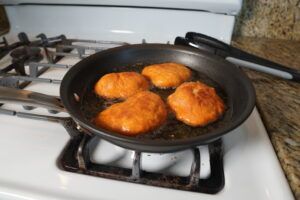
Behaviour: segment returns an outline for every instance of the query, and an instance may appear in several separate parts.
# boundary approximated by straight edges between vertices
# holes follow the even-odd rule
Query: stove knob
[[[48,110],[49,113],[53,114],[57,114],[59,112],[55,110]]]
[[[32,110],[36,108],[37,107],[29,106],[25,106],[24,104],[23,108],[26,110]]]

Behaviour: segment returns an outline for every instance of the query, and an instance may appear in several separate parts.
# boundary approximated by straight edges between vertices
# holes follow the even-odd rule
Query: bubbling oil
[[[230,113],[226,111],[220,119],[203,127],[191,127],[176,119],[174,114],[168,107],[168,116],[166,122],[155,130],[150,132],[130,137],[135,137],[141,139],[164,140],[172,140],[188,138],[194,137],[208,133],[216,129],[220,128],[224,125],[227,124],[231,117]],[[116,103],[123,102],[119,99],[110,100],[100,97],[95,93],[93,89],[95,84],[98,80],[94,80],[93,84],[91,84],[90,88],[87,88],[86,92],[83,96],[81,105],[81,110],[86,118],[91,121],[96,117],[98,113],[104,110],[110,106]],[[221,98],[224,102],[226,106],[227,104],[227,98],[225,93],[219,85],[214,81],[204,74],[193,69],[189,68],[192,72],[192,75],[189,81],[199,81],[204,83],[212,87],[214,87],[217,93]],[[150,64],[137,63],[136,65],[132,66],[126,66],[112,69],[112,73],[115,72],[127,72],[129,71],[141,73],[144,67]],[[175,92],[175,88],[167,89],[162,89],[152,86],[149,90],[157,94],[166,102],[168,96]],[[226,110],[228,110],[228,106],[225,107],[227,107]]]

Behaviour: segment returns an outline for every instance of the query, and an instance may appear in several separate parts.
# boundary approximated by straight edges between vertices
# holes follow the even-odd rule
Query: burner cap
[[[16,62],[21,60],[28,61],[33,61],[37,62],[41,60],[43,57],[41,53],[41,52],[40,48],[36,47],[31,47],[25,46],[16,49],[12,51],[10,55],[13,59],[13,62]]]

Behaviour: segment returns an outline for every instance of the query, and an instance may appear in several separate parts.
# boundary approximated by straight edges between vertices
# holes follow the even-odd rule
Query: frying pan
[[[53,111],[66,111],[85,132],[96,135],[117,145],[134,150],[146,152],[171,152],[189,148],[214,141],[235,128],[245,121],[252,111],[255,104],[255,92],[250,80],[243,72],[234,65],[210,53],[189,47],[179,46],[164,44],[138,44],[122,46],[110,49],[94,54],[82,60],[72,67],[63,78],[60,89],[60,99],[55,97],[28,91],[1,87],[0,90],[0,102],[18,102],[26,105],[43,107]],[[101,101],[94,100],[92,89],[96,81],[102,76],[108,73],[120,71],[140,71],[144,65],[171,62],[184,64],[190,68],[195,75],[194,79],[205,82],[217,88],[218,92],[225,102],[227,109],[223,118],[214,123],[203,128],[192,128],[178,121],[157,132],[144,134],[138,137],[127,136],[105,130],[96,126],[92,123],[89,114],[93,113],[94,108],[100,105]],[[178,125],[184,132],[184,136],[176,137],[162,137],[166,135],[170,136],[170,131],[177,131],[169,128]]]

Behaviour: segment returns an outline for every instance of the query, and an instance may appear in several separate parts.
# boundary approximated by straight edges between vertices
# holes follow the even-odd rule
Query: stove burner
[[[31,47],[25,46],[16,49],[12,51],[10,55],[13,59],[13,62],[17,62],[21,60],[27,61],[38,62],[41,60],[42,60],[43,56],[42,56],[40,48],[36,47]]]
[[[211,170],[211,175],[206,179],[200,179],[200,153],[198,148],[193,149],[194,157],[189,176],[183,177],[143,171],[140,166],[141,158],[141,152],[134,152],[134,157],[132,161],[132,169],[122,168],[123,167],[108,166],[104,164],[97,164],[92,162],[90,156],[90,152],[94,147],[95,143],[97,140],[96,136],[91,137],[85,134],[80,134],[72,138],[68,143],[61,155],[59,159],[59,167],[66,171],[83,174],[122,181],[147,185],[152,186],[162,187],[180,190],[211,194],[215,194],[223,189],[225,182],[223,167],[223,158],[222,141],[218,140],[210,144],[209,145],[210,162]]]
[[[17,48],[10,53],[10,55],[13,59],[12,60],[11,68],[15,69],[16,72],[21,75],[25,76],[26,74],[25,69],[24,67],[25,63],[32,62],[38,62],[42,60],[43,58],[43,54],[42,56],[40,48],[36,47],[32,47],[24,46],[25,47],[21,47]]]

